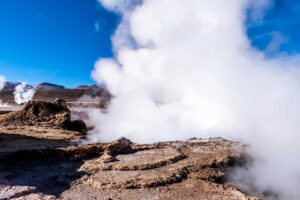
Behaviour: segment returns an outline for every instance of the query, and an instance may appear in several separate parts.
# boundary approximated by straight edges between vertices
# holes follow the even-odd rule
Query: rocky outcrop
[[[69,109],[65,100],[61,99],[55,99],[54,102],[34,101],[30,101],[26,104],[22,110],[15,111],[4,115],[0,115],[0,125],[5,126],[13,126],[11,125],[18,126],[40,126],[65,129],[68,130],[77,131],[82,133],[86,133],[87,129],[86,125],[83,120],[79,120],[71,121],[71,113]]]

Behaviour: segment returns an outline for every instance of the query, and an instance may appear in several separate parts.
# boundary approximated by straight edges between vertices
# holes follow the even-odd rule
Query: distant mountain
[[[46,82],[33,86],[27,85],[28,88],[35,88],[36,92],[33,98],[35,100],[52,101],[56,98],[62,98],[66,99],[66,101],[70,102],[81,101],[83,96],[86,102],[90,100],[95,102],[95,99],[99,99],[98,97],[105,101],[111,98],[111,96],[105,87],[101,86],[93,85],[80,85],[77,87],[72,89],[64,87],[64,86]],[[6,85],[2,91],[0,91],[0,101],[8,103],[14,103],[14,94],[15,87],[22,83],[18,82],[6,82]],[[90,96],[92,98],[86,98]]]
[[[85,89],[83,90],[95,89],[96,90],[100,88],[100,87],[94,84],[95,85],[80,85],[74,89]]]
[[[19,82],[6,82],[4,87],[3,90],[9,90],[7,91],[11,90],[14,90],[17,85],[22,84]]]
[[[66,89],[64,86],[51,83],[45,82],[42,83],[37,85],[36,88],[38,90],[45,90],[60,89]]]
[[[44,82],[39,84],[35,86],[34,86],[27,84],[26,87],[30,88],[34,88],[37,90],[65,90],[69,89],[64,86],[52,83],[46,82]],[[98,90],[104,87],[99,86],[95,84],[93,85],[80,85],[74,88],[74,89],[85,90]],[[16,90],[15,89],[16,86],[21,84],[21,82],[6,82],[4,87],[3,90],[10,91]]]
[[[20,85],[22,83],[20,82],[6,82],[4,87],[3,90],[4,91],[14,91],[16,86]],[[26,84],[26,88],[30,89],[34,87],[33,86]]]

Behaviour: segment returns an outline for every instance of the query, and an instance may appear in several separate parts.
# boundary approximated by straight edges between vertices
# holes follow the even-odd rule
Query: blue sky
[[[111,57],[110,36],[117,25],[118,19],[115,15],[106,11],[97,4],[96,0],[0,0],[0,74],[4,75],[10,81],[17,81],[24,80],[32,84],[47,81],[65,85],[72,87],[78,84],[93,84],[90,75],[94,63],[98,57]],[[99,30],[94,26],[98,22]]]
[[[296,54],[300,52],[300,0],[274,0],[273,4],[267,9],[265,17],[261,22],[257,22],[247,21],[247,27],[248,35],[251,40],[253,46],[260,50],[265,51],[268,56],[275,56],[279,54],[288,54],[292,55]]]
[[[110,36],[114,31],[119,21],[119,17],[105,10],[94,0],[0,0],[0,74],[5,76],[10,81],[26,81],[31,84],[35,84],[46,81],[64,85],[70,87],[74,87],[80,84],[92,84],[94,83],[90,76],[95,61],[101,57],[112,57],[110,41]],[[260,50],[265,51],[268,56],[275,56],[282,53],[295,54],[300,52],[300,0],[275,0],[273,5],[267,11],[266,17],[261,21],[254,21],[248,20],[246,26],[248,35],[254,47]]]

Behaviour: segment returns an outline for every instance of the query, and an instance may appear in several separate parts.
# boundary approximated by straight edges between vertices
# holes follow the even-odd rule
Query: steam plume
[[[4,88],[6,80],[5,77],[0,75],[0,93],[3,88]],[[0,100],[0,106],[3,106],[1,99]]]
[[[0,91],[4,88],[6,79],[4,79],[6,78],[0,75]]]
[[[99,140],[110,140],[123,136],[127,137],[137,142],[150,142],[166,140],[184,139],[195,136],[199,137],[222,136],[231,139],[238,139],[250,145],[250,150],[255,162],[246,175],[254,177],[253,182],[262,190],[272,189],[278,192],[281,199],[300,200],[300,132],[300,79],[299,56],[283,56],[268,61],[263,54],[252,47],[246,34],[244,25],[247,8],[251,7],[255,10],[253,18],[261,18],[268,1],[254,0],[148,0],[141,1],[133,0],[99,0],[105,7],[122,15],[123,19],[113,38],[115,59],[100,59],[96,64],[93,76],[98,82],[106,84],[109,90],[114,96],[108,111],[104,114],[99,111],[92,111],[91,116],[96,127],[93,138]]]
[[[16,86],[15,89],[14,94],[15,102],[18,104],[26,103],[26,102],[30,101],[33,97],[35,93],[35,90],[33,88],[29,88],[27,84],[24,82],[22,82],[22,83]]]

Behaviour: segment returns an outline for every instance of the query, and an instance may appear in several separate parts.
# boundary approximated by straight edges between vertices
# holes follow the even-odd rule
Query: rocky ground
[[[153,144],[136,144],[124,138],[108,143],[82,144],[86,135],[81,126],[70,127],[64,125],[73,121],[68,117],[64,118],[60,117],[70,114],[62,101],[51,103],[31,102],[22,110],[0,115],[0,200],[17,199],[21,200],[38,199],[76,199],[80,200],[109,199],[156,199],[201,199],[217,200],[221,199],[244,200],[253,200],[258,198],[247,194],[228,182],[228,170],[238,165],[243,165],[245,161],[245,147],[239,143],[227,141],[221,138],[201,139],[192,139],[185,141],[164,142]],[[39,106],[39,112],[32,111],[35,106]],[[53,106],[60,108],[52,110]]]

